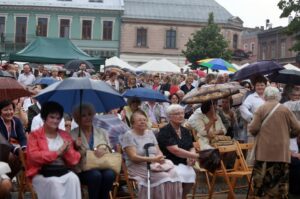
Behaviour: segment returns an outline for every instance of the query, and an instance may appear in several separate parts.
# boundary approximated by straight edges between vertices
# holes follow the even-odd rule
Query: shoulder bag
[[[105,154],[100,158],[98,158],[92,150],[87,150],[86,155],[86,163],[84,166],[83,170],[85,171],[93,169],[111,169],[117,174],[119,174],[121,167],[122,161],[122,157],[120,153],[113,152],[111,148],[106,144],[101,144],[96,147],[97,148],[99,148],[101,146],[105,146],[108,151],[109,152]]]

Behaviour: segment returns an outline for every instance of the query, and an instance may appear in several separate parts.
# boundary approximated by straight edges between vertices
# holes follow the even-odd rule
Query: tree
[[[230,50],[228,50],[228,43],[220,32],[220,29],[217,24],[214,23],[214,18],[213,13],[209,13],[208,25],[200,30],[193,34],[192,35],[192,39],[190,38],[186,45],[187,49],[182,51],[182,52],[188,60],[193,66],[195,68],[200,67],[197,63],[198,60],[209,58],[222,58],[228,60],[231,58],[231,54],[232,54]]]
[[[284,30],[285,33],[289,35],[295,35],[296,41],[296,42],[290,50],[299,51],[300,51],[300,18],[299,14],[300,10],[300,1],[298,0],[280,0],[278,4],[278,6],[282,11],[282,15],[281,13],[280,18],[291,17],[289,16],[293,17],[292,21],[289,24]]]

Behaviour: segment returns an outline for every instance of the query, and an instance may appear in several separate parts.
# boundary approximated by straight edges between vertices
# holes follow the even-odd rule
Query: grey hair
[[[80,111],[80,105],[76,107],[75,108],[73,111],[72,115],[74,119],[77,124],[80,124],[80,119],[81,121],[80,116],[81,118]],[[95,109],[93,105],[91,104],[82,104],[81,106],[81,110],[82,112],[86,110],[90,111],[94,116],[96,112],[95,113]]]
[[[281,97],[281,95],[279,89],[275,87],[269,86],[265,88],[264,95],[263,95],[265,100],[267,101],[272,100],[280,101]]]
[[[177,104],[171,104],[168,108],[167,106],[166,112],[168,117],[174,112],[180,110],[184,110],[184,109],[181,105]]]

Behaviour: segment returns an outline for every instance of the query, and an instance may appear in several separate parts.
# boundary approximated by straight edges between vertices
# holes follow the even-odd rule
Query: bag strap
[[[271,111],[263,121],[261,127],[267,122],[265,121],[269,121],[268,120],[280,105],[280,103],[279,103],[274,107],[273,108]]]
[[[111,154],[112,152],[112,150],[110,146],[106,144],[100,144],[98,145],[94,148],[99,148],[101,146],[105,146],[110,152]]]

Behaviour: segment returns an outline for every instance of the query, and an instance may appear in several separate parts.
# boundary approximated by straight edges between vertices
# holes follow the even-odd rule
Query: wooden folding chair
[[[246,168],[248,168],[251,172],[253,168],[247,164],[246,160],[245,156],[246,157],[248,151],[251,150],[252,150],[252,149],[254,145],[254,143],[241,143],[237,142],[238,149],[240,150],[240,153],[243,158],[242,157],[243,163],[244,163]]]
[[[205,169],[200,167],[200,165],[198,164],[194,166],[194,169],[196,173],[196,180],[193,186],[192,193],[192,199],[195,199],[193,198],[198,197],[206,196],[209,194],[196,194],[196,192],[197,188],[200,183],[202,173],[203,174],[204,174],[207,187],[209,193],[210,188],[211,188],[209,176],[209,172]],[[197,134],[195,130],[193,129],[191,131],[193,138],[194,136],[195,143],[194,141],[193,145],[197,152],[200,151],[200,143],[199,145]]]
[[[35,192],[30,181],[29,180],[26,176],[25,172],[26,170],[26,153],[21,150],[19,150],[19,156],[22,166],[22,170],[18,173],[17,178],[18,183],[19,187],[18,199],[23,199],[25,198],[24,195],[26,192],[30,192],[31,196],[32,199],[37,199],[36,193]]]
[[[233,199],[235,199],[235,196],[234,189],[238,187],[236,187],[236,179],[239,178],[245,177],[246,178],[248,183],[250,184],[251,182],[251,172],[245,164],[245,160],[238,147],[236,142],[235,141],[232,145],[224,146],[216,146],[220,152],[221,156],[221,163],[220,168],[216,170],[213,174],[211,182],[211,188],[209,192],[209,199],[211,199],[213,195],[214,191],[215,182],[217,177],[223,177],[228,187],[228,198]],[[236,155],[234,167],[233,169],[227,169],[224,162],[224,155],[230,153],[235,153]]]
[[[136,197],[135,190],[137,190],[136,182],[134,179],[130,178],[128,174],[128,170],[124,159],[122,159],[121,173],[116,176],[116,179],[113,188],[112,195],[113,199],[118,199],[116,198],[123,199],[128,198],[133,199]],[[124,180],[126,183],[128,189],[129,195],[130,196],[117,197],[117,193],[120,185],[119,181]],[[116,146],[116,151],[121,154],[123,154],[123,151],[121,146],[119,145]]]

